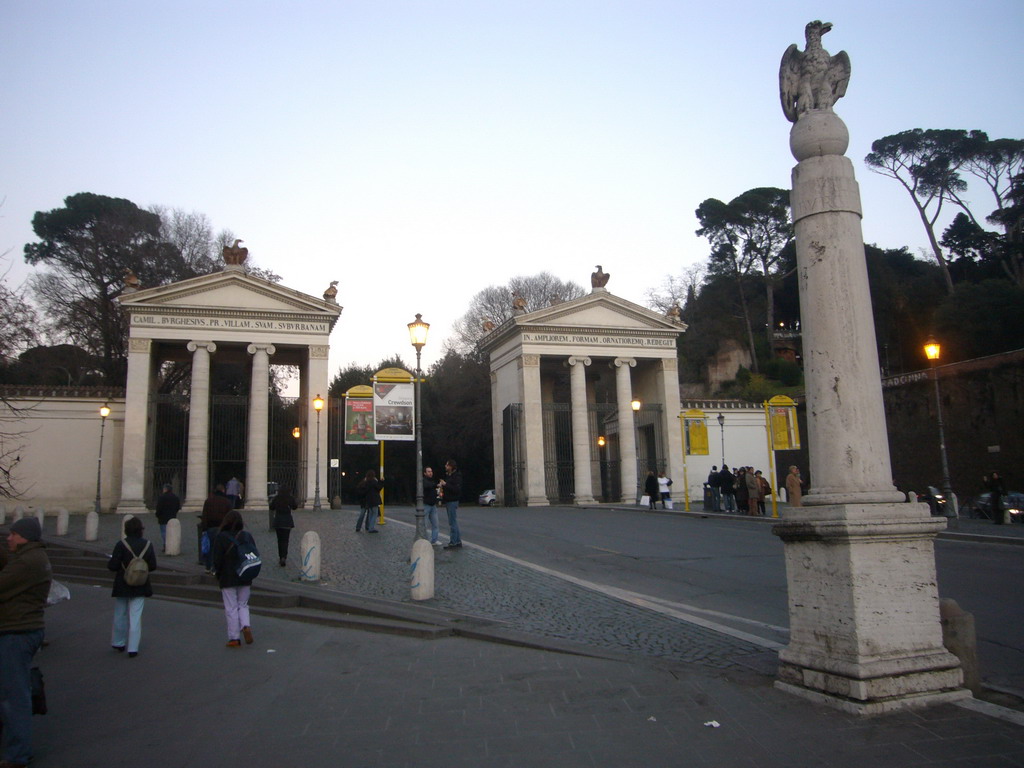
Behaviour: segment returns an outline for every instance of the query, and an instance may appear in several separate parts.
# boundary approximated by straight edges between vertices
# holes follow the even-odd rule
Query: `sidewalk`
[[[253,615],[254,646],[226,649],[222,611],[218,607],[148,599],[140,656],[133,660],[109,650],[110,584],[71,584],[72,599],[48,610],[48,646],[38,657],[47,682],[50,715],[35,718],[36,768],[107,766],[133,755],[155,766],[209,768],[241,766],[719,766],[1024,766],[1024,716],[1010,713],[1012,722],[953,705],[868,719],[857,718],[774,691],[768,654],[761,647],[629,606],[469,547],[437,554],[438,596],[430,608],[496,620],[495,643],[450,636],[423,639],[326,627]],[[260,512],[245,516],[267,560],[261,581],[343,598],[346,593],[373,599],[381,610],[417,611],[408,596],[407,557],[412,528],[392,519],[379,536],[354,535],[354,510],[298,514],[292,558],[304,529],[317,529],[324,545],[324,586],[297,586],[297,568],[274,566],[275,542]],[[84,522],[73,518],[70,535],[60,542],[108,552],[117,538],[120,519],[104,515],[97,545],[80,543]],[[199,571],[193,552],[194,528],[185,527],[186,557],[161,559],[169,568]],[[518,636],[562,651],[575,647],[589,656],[510,644]]]

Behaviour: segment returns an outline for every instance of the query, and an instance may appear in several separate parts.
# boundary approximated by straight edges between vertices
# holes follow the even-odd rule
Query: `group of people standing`
[[[713,510],[717,512],[723,511],[744,513],[751,516],[766,516],[765,500],[772,494],[772,487],[761,471],[749,466],[739,467],[732,470],[724,463],[720,471],[716,464],[708,475],[707,484],[711,490]],[[798,468],[794,465],[790,467],[786,480],[787,500],[791,506],[800,506],[804,487]]]

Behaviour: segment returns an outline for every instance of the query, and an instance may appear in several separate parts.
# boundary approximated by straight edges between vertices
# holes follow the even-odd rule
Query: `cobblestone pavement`
[[[600,649],[641,654],[673,662],[697,663],[714,668],[756,666],[765,653],[765,648],[616,599],[480,550],[469,544],[458,550],[435,549],[435,598],[426,604],[447,611],[503,622],[513,629],[533,635],[574,642]],[[260,579],[298,582],[301,538],[306,531],[317,531],[322,547],[321,587],[354,595],[411,604],[408,561],[414,530],[410,525],[391,519],[377,534],[355,533],[356,510],[297,511],[287,568],[278,567],[276,534],[268,529],[268,515],[261,511],[243,512],[247,527],[257,540],[264,562]],[[183,553],[180,562],[195,563],[196,531],[189,515],[183,515]],[[99,542],[112,549],[118,537],[120,517],[102,515]],[[85,519],[72,517],[69,539],[81,538]],[[147,536],[160,539],[154,519],[146,520]]]

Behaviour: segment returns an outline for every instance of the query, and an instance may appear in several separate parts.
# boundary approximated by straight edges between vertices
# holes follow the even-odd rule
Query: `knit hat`
[[[10,527],[10,532],[18,534],[28,541],[40,541],[42,533],[41,527],[37,519],[33,517],[25,517],[14,522]]]

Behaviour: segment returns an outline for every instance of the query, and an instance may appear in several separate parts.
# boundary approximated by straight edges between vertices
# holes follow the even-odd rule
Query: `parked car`
[[[918,496],[918,501],[924,503],[928,503],[930,510],[932,516],[947,516],[948,506],[946,497],[939,489],[933,486],[927,486],[926,491]],[[955,514],[950,516],[956,516]]]
[[[1007,515],[1008,522],[1024,523],[1024,493],[1011,491],[1003,496],[1003,507]],[[968,501],[962,508],[969,517],[976,518],[992,519],[991,494],[986,492]]]
[[[487,490],[480,494],[478,498],[478,503],[482,506],[493,506],[497,499],[495,489]]]

